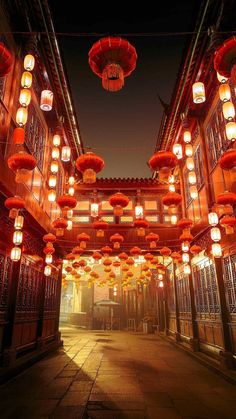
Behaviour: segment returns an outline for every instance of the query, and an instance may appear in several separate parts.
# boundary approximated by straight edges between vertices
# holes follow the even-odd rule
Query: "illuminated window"
[[[90,202],[88,201],[78,201],[76,208],[77,211],[89,211],[90,209]]]
[[[133,217],[129,216],[121,216],[120,218],[120,222],[123,223],[132,223],[133,221]]]
[[[41,188],[42,184],[42,176],[40,172],[36,167],[33,174],[32,187],[32,192],[37,201],[40,201]]]
[[[113,211],[113,207],[109,204],[109,201],[102,201],[102,206],[101,204],[102,210],[107,211]]]
[[[103,216],[102,219],[107,222],[110,223],[114,223],[114,217],[112,216]]]
[[[156,216],[146,216],[145,218],[148,222],[153,223],[158,223],[159,221],[159,216],[155,215]]]
[[[149,210],[152,211],[157,210],[157,201],[151,201],[147,200],[149,201],[144,201],[145,210]]]
[[[89,223],[90,221],[90,217],[88,216],[80,216],[76,217],[73,217],[73,222],[76,223]]]

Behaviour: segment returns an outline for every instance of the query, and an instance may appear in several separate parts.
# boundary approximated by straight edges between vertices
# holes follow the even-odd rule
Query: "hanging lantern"
[[[26,71],[27,72],[23,72],[21,79],[21,85],[24,89],[25,88],[29,89],[31,87],[32,83],[32,75],[31,73]]]
[[[182,200],[182,196],[178,193],[174,192],[168,192],[162,199],[163,205],[166,206],[174,206],[174,207],[179,205],[180,204]]]
[[[144,219],[137,219],[139,220],[134,220],[134,226],[137,230],[137,235],[143,237],[141,236],[145,236],[145,229],[149,227],[149,222]]]
[[[97,262],[102,259],[102,257],[101,253],[97,252],[95,252],[92,254],[92,258],[93,258],[95,262]]]
[[[201,246],[195,245],[194,245],[190,247],[190,252],[195,255],[200,253],[201,250],[202,252],[202,250]]]
[[[183,155],[182,149],[182,145],[181,144],[177,144],[177,143],[173,145],[173,152],[179,160],[182,159]]]
[[[75,184],[75,180],[74,176],[70,176],[68,180],[68,184],[71,186],[73,186]]]
[[[106,221],[100,220],[98,221],[93,222],[92,227],[93,225],[93,227],[96,231],[96,237],[104,237],[104,233],[107,228],[108,230],[108,223]]]
[[[185,242],[182,242],[181,247],[182,251],[186,253],[190,250],[189,249],[190,245],[189,247],[189,242],[186,241],[187,242],[183,241]]]
[[[227,191],[223,193],[222,193],[217,196],[216,203],[220,205],[226,206],[227,205],[232,205],[232,206],[236,205],[236,194],[232,192],[227,192]]]
[[[227,78],[231,78],[232,83],[235,85],[235,74],[236,66],[235,68],[236,54],[236,45],[235,38],[233,35],[232,37],[227,39],[219,46],[215,52],[214,61],[214,67],[217,72],[223,76]]]
[[[221,236],[220,229],[216,227],[212,227],[214,228],[211,228],[210,235],[211,233],[211,239],[215,242],[217,242],[221,240]]]
[[[189,171],[192,171],[194,168],[194,161],[192,157],[188,157],[186,160],[186,166]]]
[[[62,147],[61,156],[61,160],[65,162],[69,162],[71,157],[71,148],[68,146],[64,146]]]
[[[56,198],[56,193],[52,188],[50,191],[49,189],[48,196],[48,201],[51,202],[55,202]]]
[[[93,45],[89,52],[89,64],[93,72],[101,78],[102,78],[102,85],[104,89],[113,92],[119,91],[124,85],[124,78],[130,75],[136,66],[137,54],[135,48],[126,40],[119,37],[103,37]]]
[[[46,234],[43,236],[43,241],[46,243],[52,243],[56,242],[56,236],[54,234],[50,233]]]
[[[28,89],[22,89],[20,92],[19,101],[20,105],[24,107],[28,106],[30,104],[31,98],[31,91]]]
[[[11,249],[11,252],[10,257],[12,261],[16,262],[20,260],[21,256],[21,248],[19,247],[15,247]]]
[[[221,217],[220,223],[225,229],[227,235],[235,233],[234,232],[234,228],[236,224],[236,217],[233,216],[229,216],[227,215],[222,218]]]
[[[99,204],[94,202],[92,204],[91,202],[90,213],[91,217],[95,218],[99,216]]]
[[[226,135],[227,139],[231,141],[235,141],[236,137],[236,123],[234,122],[228,122],[226,125]]]
[[[183,229],[183,233],[179,236],[181,237],[179,237],[180,241],[185,242],[189,242],[193,240],[193,236],[189,231],[189,229],[185,229],[184,231]]]
[[[24,128],[20,127],[16,127],[15,129],[14,127],[13,136],[13,143],[18,145],[23,144],[24,144],[25,135],[25,131]]]
[[[45,277],[46,276],[50,276],[51,274],[51,267],[52,266],[48,265],[46,267],[45,265],[44,272]]]
[[[188,131],[184,131],[183,139],[186,144],[191,142],[191,132],[187,130]]]
[[[178,159],[174,153],[170,151],[158,151],[150,158],[149,162],[149,166],[151,170],[160,172],[159,173],[159,179],[162,180],[166,180],[169,178],[171,170],[178,164]]]
[[[233,103],[229,101],[228,101],[223,104],[222,109],[224,117],[226,120],[231,121],[234,119],[235,115],[235,109]]]
[[[142,253],[142,251],[139,247],[135,246],[130,250],[130,254],[135,257],[141,255]]]
[[[124,262],[128,259],[128,255],[124,252],[123,252],[118,255],[118,256],[121,261]]]
[[[191,269],[190,265],[186,264],[185,266],[184,264],[184,274],[188,275],[191,274]]]
[[[113,234],[115,235],[110,236],[110,242],[114,243],[113,244],[113,248],[115,249],[119,249],[120,248],[120,244],[124,241],[124,237],[118,233]]]
[[[228,84],[222,84],[221,86],[220,84],[219,91],[219,96],[221,101],[225,102],[230,101],[231,97],[231,93],[230,88]]]
[[[24,59],[24,69],[28,71],[32,71],[34,68],[35,63],[35,59],[33,55],[31,54],[27,54]]]
[[[148,262],[152,262],[152,261],[154,257],[152,253],[149,252],[145,254],[144,257],[145,261]]]
[[[24,217],[20,215],[17,215],[15,218],[14,224],[14,228],[17,230],[19,230],[23,228],[24,221]]]
[[[223,76],[217,72],[217,78],[220,83],[226,83],[228,80],[228,78],[224,76]]]
[[[180,262],[182,259],[181,255],[179,254],[181,253],[175,252],[174,251],[171,255],[171,257],[173,260],[173,262],[177,264],[180,263]]]
[[[13,57],[11,53],[6,47],[3,42],[0,42],[0,77],[4,77],[7,76],[10,72],[13,65]]]
[[[178,225],[179,228],[183,230],[189,229],[188,230],[192,228],[193,224],[193,221],[191,219],[185,218],[181,218],[183,219],[179,220]]]
[[[16,183],[23,183],[28,181],[30,172],[36,167],[36,159],[31,155],[27,153],[21,151],[21,152],[11,155],[8,159],[8,167],[15,172],[16,172],[16,176],[15,179]]]
[[[18,108],[16,115],[16,123],[21,127],[25,125],[27,121],[28,116],[28,112],[27,108],[23,107],[19,107],[21,108]]]
[[[137,204],[135,207],[135,218],[138,219],[142,219],[143,217],[143,207],[141,205]]]
[[[170,184],[174,184],[175,182],[175,178],[173,174],[171,174],[168,179],[168,183]]]
[[[55,252],[55,248],[54,248],[52,243],[47,243],[46,247],[44,247],[43,251],[46,255],[49,254],[53,254]]]
[[[24,209],[25,207],[25,201],[21,198],[17,196],[12,197],[8,198],[7,198],[4,203],[5,207],[9,210],[10,210],[9,215],[9,217],[15,219],[17,216],[20,209]]]
[[[71,220],[67,220],[67,228],[65,228],[69,231],[71,231],[73,227],[73,221]]]
[[[76,207],[77,203],[77,201],[75,197],[68,195],[64,195],[59,197],[58,196],[57,203],[59,206],[63,211],[67,211],[68,209],[72,209]]]
[[[89,235],[85,233],[80,233],[82,234],[77,235],[77,239],[79,242],[81,248],[84,249],[86,248],[86,243],[90,240],[90,236]]]
[[[50,169],[53,174],[57,174],[59,169],[58,162],[56,161],[52,161],[50,167]]]
[[[193,171],[192,171],[188,173],[188,180],[190,185],[195,185],[197,181],[196,177],[196,173]]]
[[[197,82],[192,85],[193,98],[193,102],[197,104],[205,102],[206,99],[205,94],[205,88],[203,83],[201,82]]]
[[[53,97],[53,93],[49,90],[43,90],[41,93],[40,106],[41,110],[46,111],[51,111],[52,109]]]
[[[59,147],[61,143],[61,138],[59,134],[54,134],[53,136],[52,143],[53,141],[53,146],[55,147]]]
[[[64,235],[64,231],[67,227],[67,220],[66,220],[62,218],[57,218],[57,219],[53,221],[52,226],[56,231],[56,235],[57,237],[62,236]]]
[[[150,248],[156,248],[157,244],[157,242],[159,239],[159,235],[154,233],[150,232],[145,238],[148,243],[149,241]]]
[[[213,243],[212,246],[212,253],[215,258],[220,258],[222,255],[222,249],[220,244],[218,243]]]
[[[190,185],[189,191],[190,195],[193,200],[197,198],[198,196],[198,191],[196,186],[192,185],[191,187]]]
[[[68,190],[68,194],[71,196],[74,196],[75,191],[74,187],[71,186]]]
[[[186,144],[185,149],[185,155],[188,157],[192,157],[193,155],[193,146],[190,144]]]
[[[16,230],[13,235],[13,243],[17,246],[21,244],[23,240],[23,235],[22,231],[18,230]]]
[[[217,225],[219,221],[218,216],[216,212],[212,212],[208,214],[208,221],[211,226],[215,226]]]
[[[101,248],[101,250],[105,257],[106,255],[106,257],[109,256],[112,252],[112,248],[108,246],[105,246]]]
[[[54,175],[50,175],[48,182],[48,184],[50,188],[54,188],[56,186],[57,182],[57,177]]]
[[[235,168],[236,166],[236,149],[230,149],[226,150],[219,160],[219,164],[222,169],[225,170],[231,170]]]
[[[175,192],[176,190],[175,185],[171,184],[170,184],[168,188],[169,192]]]
[[[176,225],[178,220],[178,217],[175,215],[171,215],[170,220],[170,221],[172,225]]]
[[[164,247],[160,249],[160,254],[164,257],[169,257],[171,254],[171,249],[167,247]]]
[[[78,171],[80,171],[83,175],[83,182],[89,184],[95,183],[96,181],[96,173],[100,172],[103,169],[104,165],[104,160],[99,156],[91,152],[89,152],[79,156],[76,161],[76,166]]]
[[[190,258],[188,253],[183,253],[182,256],[182,262],[185,263],[189,263]]]
[[[53,259],[52,255],[51,254],[47,254],[45,258],[45,263],[47,264],[51,264]]]
[[[84,249],[80,248],[82,247],[77,246],[72,249],[72,253],[77,256],[80,256],[84,251]]]
[[[164,283],[161,279],[158,284],[159,289],[160,288],[163,288],[164,287]]]
[[[60,156],[60,152],[59,148],[55,147],[53,147],[52,152],[52,159],[57,160],[58,160]]]
[[[73,209],[69,209],[71,210],[67,210],[67,218],[69,219],[73,218]]]
[[[110,196],[109,200],[109,204],[113,207],[115,216],[121,216],[123,213],[123,208],[124,208],[128,205],[129,201],[129,198],[125,195],[122,193],[118,192]]]

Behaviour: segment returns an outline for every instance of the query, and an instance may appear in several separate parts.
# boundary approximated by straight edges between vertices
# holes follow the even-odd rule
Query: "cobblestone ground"
[[[126,332],[91,332],[83,331],[73,328],[63,328],[64,348],[42,360],[0,388],[0,419],[43,418],[58,419],[95,418],[103,419],[112,418],[129,418],[138,419],[145,418],[172,419],[209,418],[213,419],[236,418],[236,387],[226,381],[200,364],[189,356],[155,335],[134,334]]]

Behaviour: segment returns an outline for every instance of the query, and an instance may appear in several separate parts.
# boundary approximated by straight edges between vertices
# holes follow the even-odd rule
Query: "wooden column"
[[[176,265],[173,261],[173,279],[174,287],[175,303],[175,307],[176,325],[176,341],[178,341],[180,340],[181,330],[180,325],[179,310],[178,299],[177,290],[177,286],[176,269]]]

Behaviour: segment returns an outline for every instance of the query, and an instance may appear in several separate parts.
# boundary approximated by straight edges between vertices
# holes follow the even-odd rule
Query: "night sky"
[[[152,13],[152,9],[145,3],[147,10],[142,6],[135,6],[135,11],[128,14],[120,2],[109,3],[109,9],[102,3],[95,8],[90,4],[90,11],[77,11],[77,2],[73,1],[67,2],[69,7],[65,8],[65,1],[49,0],[56,32],[68,33],[66,35],[58,35],[59,44],[63,58],[79,123],[84,149],[90,148],[105,159],[105,167],[99,176],[104,177],[150,177],[151,173],[146,163],[154,152],[163,109],[158,99],[158,94],[166,103],[170,101],[184,47],[190,35],[174,35],[174,32],[183,32],[193,30],[200,1],[181,0],[180,2],[171,1],[155,4],[159,9],[157,13]],[[125,86],[120,92],[112,93],[102,89],[101,79],[93,73],[88,64],[88,53],[93,43],[103,36],[118,35],[122,36],[135,46],[138,55],[137,66],[133,73],[125,79]],[[70,36],[71,33],[99,34],[96,36]],[[167,36],[153,36],[162,32],[171,34]],[[143,36],[144,33],[151,33],[151,36]]]

